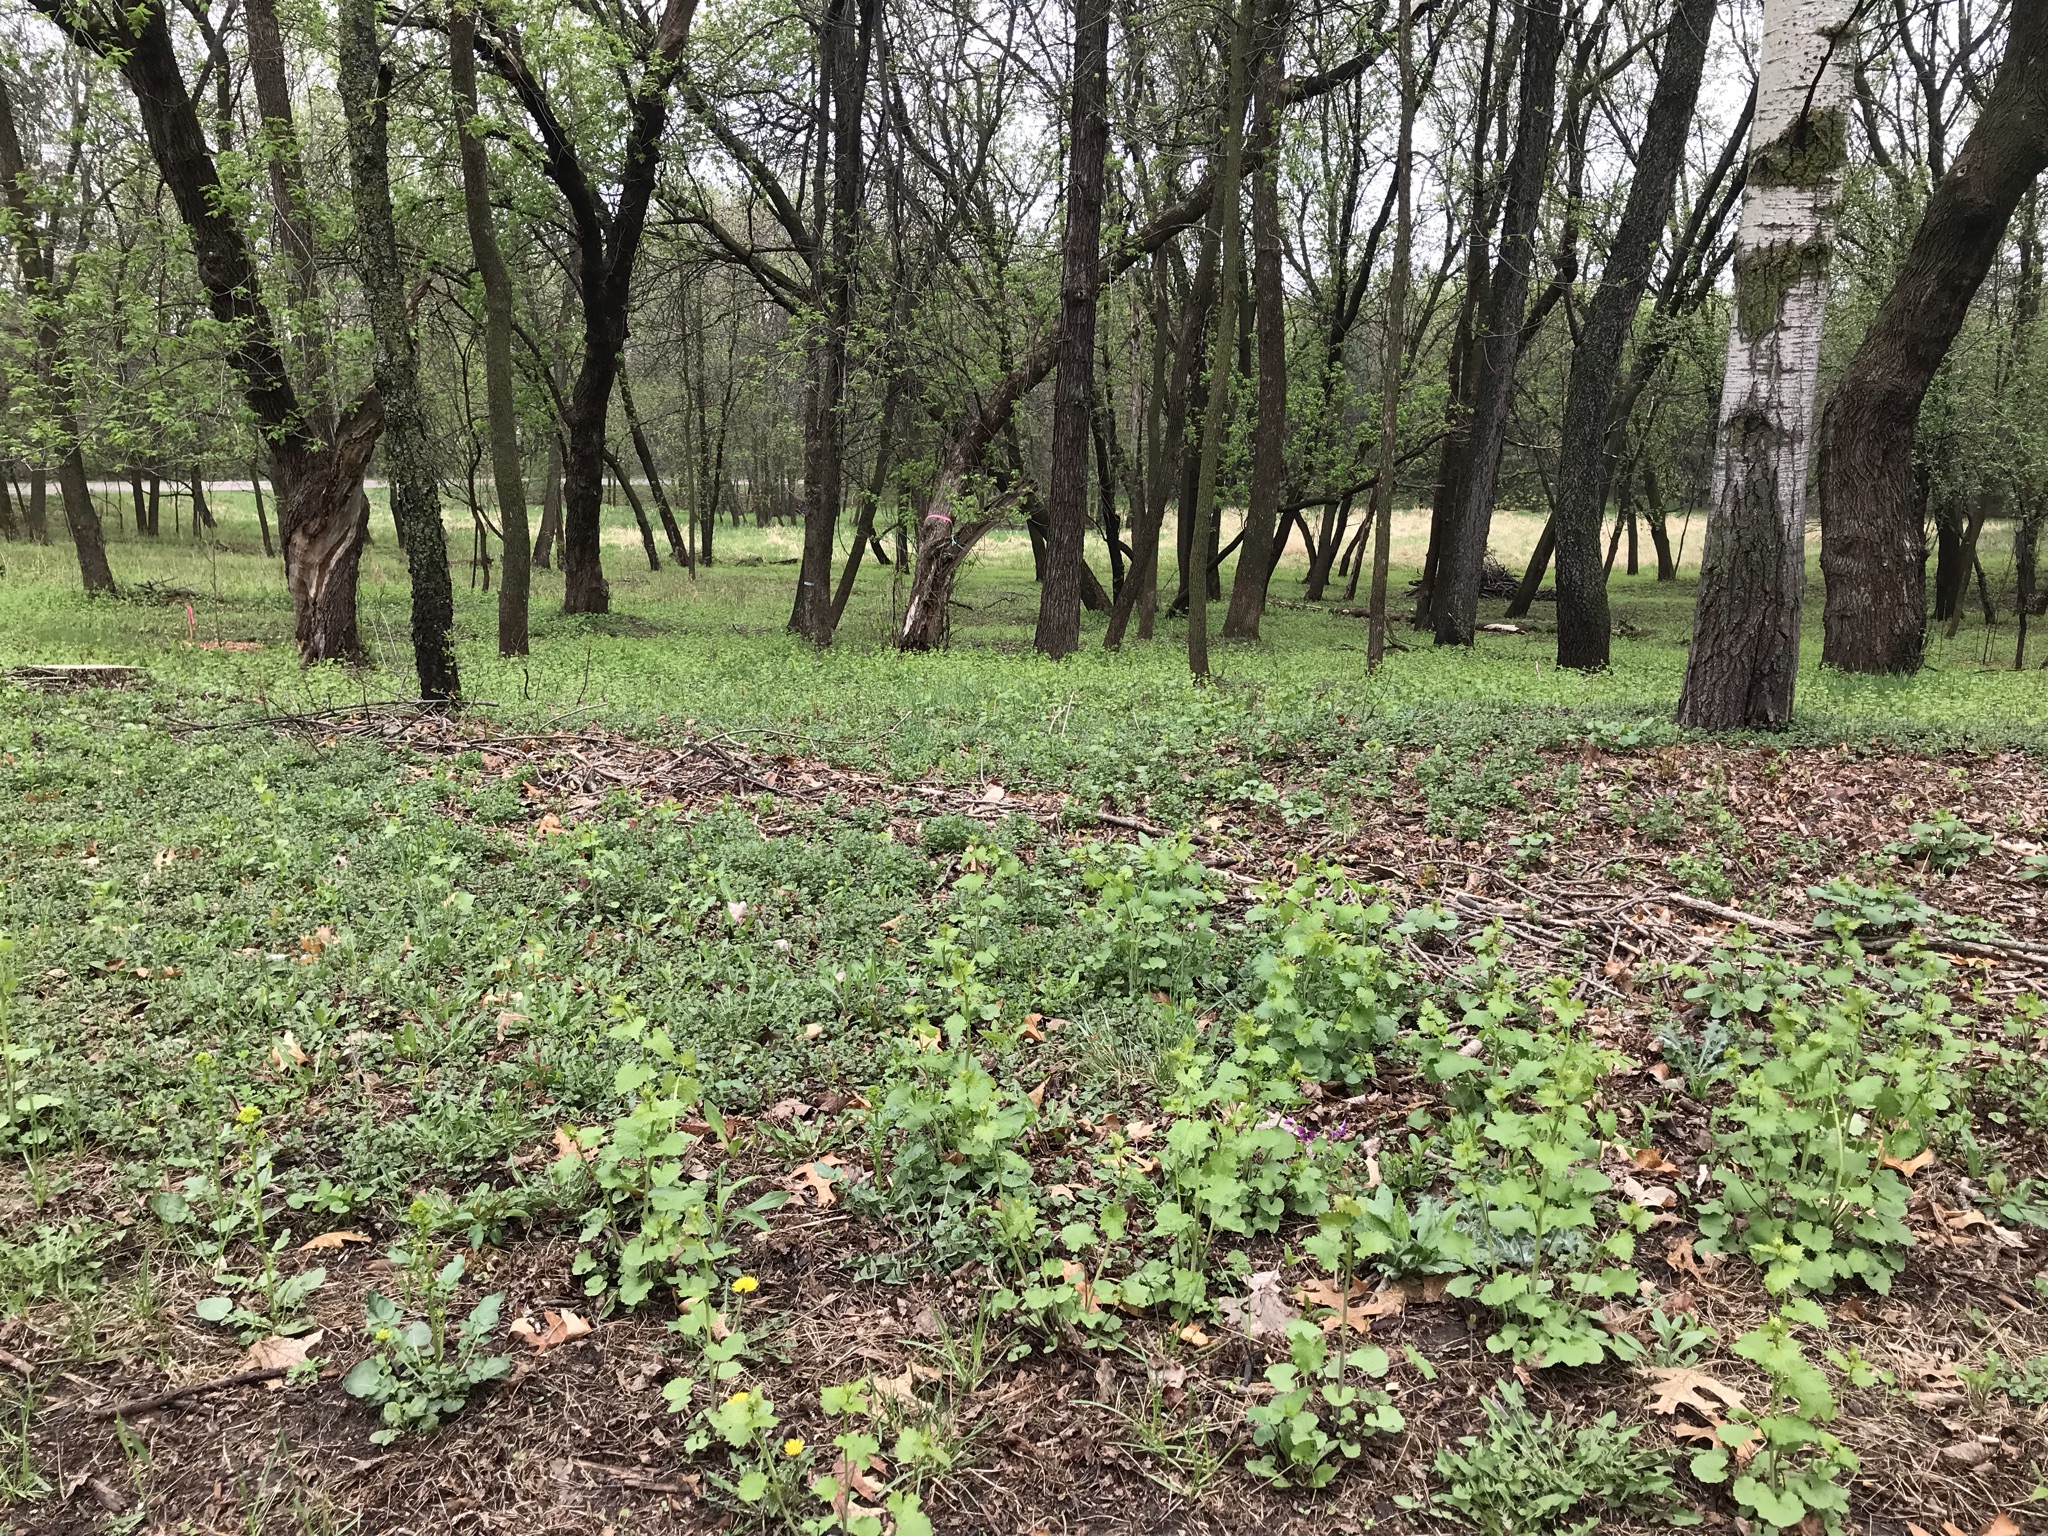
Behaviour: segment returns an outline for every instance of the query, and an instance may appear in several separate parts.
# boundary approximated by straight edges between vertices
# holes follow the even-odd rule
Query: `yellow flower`
[[[236,1116],[237,1123],[246,1126],[254,1123],[262,1116],[259,1108],[252,1104],[246,1104],[239,1109]]]
[[[748,1294],[758,1289],[758,1279],[752,1276],[742,1276],[732,1282],[732,1289],[741,1294]]]
[[[744,1402],[750,1399],[752,1395],[751,1391],[743,1389],[732,1394],[725,1403],[729,1407]]]
[[[791,1437],[783,1443],[783,1451],[786,1456],[793,1457],[801,1454],[805,1447],[805,1441],[800,1437]]]

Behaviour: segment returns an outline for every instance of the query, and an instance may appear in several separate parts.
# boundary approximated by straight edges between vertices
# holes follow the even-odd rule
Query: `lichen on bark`
[[[1753,339],[1766,334],[1778,326],[1787,294],[1809,278],[1825,278],[1832,246],[1828,240],[1817,237],[1808,241],[1777,241],[1739,253],[1734,261],[1734,275],[1737,325],[1742,338]]]
[[[1761,189],[1788,187],[1822,187],[1830,185],[1847,162],[1847,115],[1840,107],[1825,107],[1805,112],[1775,137],[1753,149],[1749,157],[1748,184]]]

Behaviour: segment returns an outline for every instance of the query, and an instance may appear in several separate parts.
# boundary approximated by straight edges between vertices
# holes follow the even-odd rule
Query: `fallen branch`
[[[287,1373],[283,1366],[242,1371],[218,1378],[196,1382],[147,1397],[90,1409],[85,1416],[92,1420],[137,1416],[168,1406],[185,1398],[216,1390],[223,1390],[283,1378]]]
[[[1805,942],[1817,942],[1816,935],[1811,930],[1728,907],[1696,897],[1675,892],[1647,893],[1643,898],[1644,902],[1659,900],[1732,923],[1739,923],[1754,929],[1764,929]]]

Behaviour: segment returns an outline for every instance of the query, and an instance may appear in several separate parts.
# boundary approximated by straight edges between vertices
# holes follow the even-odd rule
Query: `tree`
[[[1284,50],[1291,0],[1268,0],[1262,8],[1252,91],[1253,123],[1247,149],[1256,162],[1252,189],[1253,297],[1257,351],[1257,386],[1252,441],[1251,481],[1236,570],[1223,629],[1224,638],[1257,639],[1272,572],[1277,519],[1286,472],[1284,455],[1287,408],[1286,324],[1282,272],[1282,236],[1279,189],[1279,124],[1284,86]]]
[[[1215,325],[1209,353],[1210,369],[1189,552],[1183,563],[1188,616],[1187,645],[1191,675],[1200,681],[1210,677],[1207,617],[1209,551],[1216,526],[1219,471],[1236,365],[1239,299],[1243,265],[1241,203],[1245,117],[1252,36],[1257,27],[1261,0],[1244,0],[1231,25],[1224,96],[1219,115],[1220,168],[1214,194],[1221,212],[1221,250]]]
[[[1691,648],[1677,717],[1682,724],[1711,729],[1782,728],[1790,718],[1797,667],[1805,567],[1804,514],[1808,460],[1839,183],[1845,157],[1852,0],[1769,0],[1735,270],[1735,301],[1721,398],[1710,510]]]
[[[374,343],[373,373],[385,413],[384,455],[390,474],[390,506],[411,579],[411,630],[420,697],[432,700],[459,700],[461,691],[453,643],[453,600],[434,453],[420,391],[415,343],[406,302],[406,279],[399,255],[390,189],[387,106],[393,77],[384,63],[374,0],[341,0],[338,82],[348,122],[351,181],[357,228],[357,265],[367,298]]]
[[[1573,351],[1553,515],[1558,561],[1558,665],[1592,671],[1607,665],[1611,638],[1605,576],[1597,548],[1611,471],[1612,408],[1622,352],[1647,287],[1656,250],[1671,213],[1717,7],[1716,0],[1679,0],[1666,32],[1665,46],[1621,222],[1607,251],[1599,287],[1586,310]]]
[[[829,0],[820,41],[821,74],[831,117],[832,211],[822,245],[814,245],[814,282],[822,302],[822,324],[813,349],[810,409],[805,450],[804,539],[797,590],[788,628],[818,645],[828,645],[833,634],[832,574],[835,537],[844,477],[849,346],[855,311],[856,252],[864,181],[864,102],[879,0]]]
[[[498,645],[501,656],[525,656],[528,652],[532,544],[528,526],[523,463],[519,448],[511,354],[513,289],[496,236],[489,194],[490,180],[474,72],[474,22],[465,4],[456,6],[449,19],[450,81],[453,96],[466,228],[484,299],[483,338],[488,426],[493,486],[503,550],[498,609]]]
[[[602,613],[609,609],[609,587],[603,574],[600,533],[609,407],[629,328],[632,280],[658,175],[671,89],[680,70],[697,0],[667,0],[657,24],[625,20],[620,44],[638,67],[629,84],[615,194],[608,205],[569,128],[572,118],[559,111],[549,84],[530,66],[519,32],[496,9],[482,11],[474,40],[479,58],[512,89],[540,139],[540,163],[569,210],[575,253],[575,280],[583,318],[581,359],[563,414],[568,439],[564,459],[562,533],[565,613]]]
[[[38,189],[24,158],[11,91],[0,77],[0,182],[4,182],[6,216],[36,328],[35,351],[37,381],[58,447],[60,493],[86,593],[113,596],[117,590],[105,549],[103,528],[90,494],[76,420],[76,393],[64,322],[64,293],[57,274],[55,212],[38,216]]]
[[[1534,253],[1534,235],[1546,179],[1555,109],[1556,64],[1562,41],[1562,0],[1528,0],[1516,122],[1501,239],[1474,342],[1477,377],[1462,475],[1433,592],[1435,641],[1439,645],[1471,645],[1476,626],[1478,593],[1524,332],[1525,307]]]
[[[1398,43],[1400,94],[1400,124],[1394,171],[1397,201],[1395,242],[1387,305],[1381,385],[1380,441],[1372,510],[1374,543],[1369,594],[1368,670],[1377,670],[1385,653],[1393,499],[1398,460],[1399,401],[1412,242],[1413,127],[1417,104],[1413,48],[1413,0],[1399,0]]]
[[[1109,0],[1077,0],[1074,35],[1065,226],[1062,263],[1060,338],[1053,406],[1051,464],[1046,505],[1046,549],[1035,644],[1040,652],[1057,659],[1078,649],[1096,327],[1100,273],[1100,242],[1108,132]]]
[[[382,403],[372,390],[341,415],[331,435],[319,432],[291,380],[243,233],[228,211],[231,206],[181,71],[162,0],[120,8],[83,0],[34,0],[38,8],[80,45],[117,67],[135,97],[150,150],[191,238],[194,261],[213,318],[231,338],[227,361],[241,382],[244,401],[269,445],[298,644],[303,661],[358,660],[363,654],[354,606],[360,523],[356,506],[362,474],[383,425]]]
[[[2007,47],[1988,97],[1960,152],[1935,187],[1897,278],[1848,367],[1823,420],[1819,479],[1823,514],[1820,562],[1826,584],[1823,663],[1856,673],[1912,673],[1922,664],[1926,615],[1923,493],[1914,465],[1914,439],[1923,400],[2001,246],[2015,210],[2048,165],[2048,6],[2014,4]]]

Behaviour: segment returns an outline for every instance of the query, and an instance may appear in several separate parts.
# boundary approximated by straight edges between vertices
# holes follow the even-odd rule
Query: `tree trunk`
[[[1921,402],[1996,255],[2018,203],[2048,165],[2048,6],[2021,3],[2012,9],[2007,47],[1987,99],[1960,153],[1934,189],[1897,279],[1844,374],[1823,424],[1821,453],[1822,543],[1820,560],[1825,582],[1824,664],[1857,673],[1912,673],[1923,662],[1926,613],[1922,500],[1913,476],[1912,451]]]
[[[1843,106],[1849,89],[1850,26],[1856,0],[1768,0],[1748,178],[1735,263],[1735,310],[1725,371],[1711,505],[1687,671],[1678,711],[1681,724],[1709,729],[1782,728],[1790,719],[1797,668],[1805,566],[1804,503],[1832,231],[1846,141]]]
[[[407,282],[398,249],[389,178],[387,108],[392,76],[383,62],[375,0],[341,0],[338,82],[346,116],[357,240],[357,264],[373,331],[373,374],[386,417],[384,452],[392,517],[407,559],[411,589],[411,634],[420,698],[447,701],[461,698],[453,638],[453,597],[432,438],[420,392],[416,352],[406,300]]]
[[[1222,165],[1215,196],[1222,213],[1222,251],[1218,281],[1218,300],[1198,478],[1190,540],[1193,570],[1184,569],[1188,615],[1187,645],[1190,673],[1198,681],[1210,677],[1207,611],[1210,593],[1209,552],[1217,530],[1217,495],[1222,446],[1228,423],[1243,262],[1240,193],[1244,154],[1244,124],[1252,34],[1259,24],[1261,0],[1245,0],[1231,30],[1225,101],[1219,129]]]
[[[1046,511],[1046,558],[1034,644],[1038,652],[1057,659],[1077,651],[1087,505],[1089,440],[1100,272],[1100,241],[1108,139],[1107,92],[1110,0],[1077,0],[1069,124],[1070,149],[1062,265],[1060,339],[1053,405],[1051,461]]]
[[[1555,101],[1556,64],[1562,41],[1561,0],[1529,0],[1521,64],[1518,109],[1500,245],[1474,347],[1478,378],[1473,394],[1473,414],[1458,498],[1446,530],[1450,539],[1437,568],[1433,597],[1435,638],[1438,645],[1470,645],[1476,628],[1478,594],[1523,336],[1525,305],[1534,252],[1534,233],[1547,172]]]
[[[1162,247],[1153,257],[1151,386],[1147,406],[1145,495],[1132,506],[1132,570],[1112,606],[1104,641],[1105,650],[1120,647],[1133,613],[1138,616],[1140,638],[1149,638],[1156,604],[1157,576],[1166,509],[1175,466],[1172,446],[1185,429],[1185,417],[1173,408],[1178,401],[1184,411],[1185,387],[1179,376],[1179,350],[1173,340],[1167,254]]]
[[[249,0],[245,8],[249,69],[261,121],[258,143],[266,167],[272,195],[275,235],[287,258],[293,317],[285,329],[293,334],[304,388],[312,395],[316,421],[324,431],[333,421],[333,385],[317,308],[320,290],[306,180],[296,136],[284,47],[274,0]]]
[[[496,236],[489,196],[489,169],[482,130],[476,126],[479,108],[474,66],[474,21],[466,7],[458,4],[449,17],[451,77],[467,233],[484,294],[483,342],[491,470],[503,555],[497,617],[499,653],[504,656],[525,656],[529,652],[532,546],[528,520],[523,464],[517,434],[517,409],[512,362],[512,289]]]
[[[31,176],[20,146],[12,98],[0,80],[0,176],[12,234],[36,329],[34,369],[47,395],[47,412],[63,452],[59,464],[60,493],[86,593],[112,595],[117,591],[106,553],[102,526],[87,485],[75,418],[75,385],[63,322],[64,295],[57,284],[52,248],[31,200]],[[43,520],[40,506],[32,508],[32,529]]]
[[[193,258],[214,319],[229,340],[227,361],[242,383],[244,401],[270,443],[298,644],[305,662],[360,658],[362,651],[354,611],[356,565],[366,523],[356,506],[360,477],[383,425],[382,404],[373,392],[342,416],[329,435],[314,430],[289,377],[241,230],[234,218],[179,65],[165,11],[159,4],[90,15],[57,0],[36,0],[37,7],[78,43],[117,65],[134,95],[153,158],[190,234]]]
[[[674,560],[694,573],[694,563],[657,470],[652,452],[631,393],[629,378],[622,361],[619,365],[618,382],[621,403],[625,411],[637,459],[648,480],[651,494]]]
[[[1716,0],[1679,0],[1666,33],[1663,55],[1623,215],[1573,349],[1553,518],[1557,543],[1558,665],[1594,671],[1608,664],[1612,631],[1604,575],[1596,561],[1598,532],[1611,475],[1612,418],[1617,372],[1672,208],[1717,7]],[[1629,570],[1635,571],[1635,542],[1631,523]]]
[[[559,435],[551,434],[548,450],[546,474],[543,486],[542,507],[531,565],[541,569],[550,569],[553,549],[559,535],[562,496],[563,456]]]
[[[880,0],[829,0],[822,26],[820,68],[831,111],[832,208],[812,273],[823,316],[814,359],[814,409],[807,424],[802,556],[789,630],[822,647],[833,639],[832,590],[836,527],[843,493],[846,426],[848,352],[855,311],[855,262],[864,184],[864,103],[874,26]]]
[[[641,537],[651,573],[661,569],[653,527],[641,498],[633,486],[626,468],[608,447],[605,451],[605,460],[633,515]]]
[[[0,465],[0,540],[12,542],[22,538],[23,530],[17,521],[13,496],[10,490],[11,469]]]
[[[1396,230],[1386,314],[1379,453],[1373,499],[1374,541],[1369,596],[1367,670],[1376,670],[1383,660],[1387,642],[1391,529],[1398,464],[1398,400],[1403,374],[1407,298],[1411,279],[1413,126],[1419,103],[1413,53],[1413,0],[1400,0],[1397,27],[1398,76],[1400,93],[1399,123],[1394,171],[1397,197]]]
[[[26,520],[29,537],[36,543],[47,544],[51,542],[47,518],[46,472],[39,467],[30,470]]]
[[[1287,407],[1286,322],[1283,291],[1281,218],[1278,185],[1278,133],[1290,0],[1271,0],[1255,43],[1254,110],[1249,152],[1257,159],[1252,188],[1253,290],[1257,353],[1257,391],[1252,440],[1251,480],[1239,555],[1222,632],[1225,639],[1257,639],[1266,601],[1285,471],[1284,454]]]

